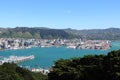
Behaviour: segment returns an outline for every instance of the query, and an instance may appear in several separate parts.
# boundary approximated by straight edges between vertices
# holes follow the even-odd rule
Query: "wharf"
[[[34,55],[29,55],[31,56],[9,56],[8,58],[4,58],[1,60],[0,61],[0,65],[4,64],[5,63],[17,63],[22,62],[28,60],[34,59],[35,58]]]

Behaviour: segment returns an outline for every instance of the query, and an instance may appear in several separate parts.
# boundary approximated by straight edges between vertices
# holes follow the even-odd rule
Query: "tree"
[[[17,35],[19,38],[22,38],[23,34],[22,32],[18,32]]]
[[[65,59],[58,60],[56,63],[55,61],[55,66],[53,66],[52,71],[48,74],[49,80],[120,80],[120,50],[116,50],[118,51],[112,51],[107,54],[109,55],[89,55],[82,57],[84,58],[78,58],[66,59],[64,60]]]
[[[0,80],[47,80],[47,76],[40,73],[34,73],[26,69],[20,67],[13,63],[5,63],[2,65],[0,65]]]
[[[23,33],[23,38],[33,38],[33,37],[30,32],[27,32]]]
[[[33,34],[35,35],[33,37],[36,39],[40,39],[41,37],[39,33],[38,32]]]

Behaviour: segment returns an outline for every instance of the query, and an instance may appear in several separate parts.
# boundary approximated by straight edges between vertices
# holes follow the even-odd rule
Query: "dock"
[[[5,63],[16,63],[23,62],[27,60],[30,60],[35,58],[34,55],[29,55],[31,56],[9,56],[8,58],[4,58],[0,60],[0,65],[4,64]]]

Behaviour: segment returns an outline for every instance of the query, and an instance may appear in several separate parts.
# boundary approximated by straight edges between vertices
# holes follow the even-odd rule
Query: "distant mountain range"
[[[36,27],[32,28],[24,27],[18,27],[14,28],[0,28],[0,37],[6,38],[10,37],[15,38],[48,38],[46,39],[50,38],[48,39],[57,38],[77,38],[88,39],[103,40],[120,40],[120,28],[116,28],[100,29],[94,29],[82,30],[66,29],[53,29],[42,27]]]
[[[120,28],[109,28],[107,29],[94,29],[82,30],[78,30],[68,29],[64,30],[68,33],[70,33],[81,36],[82,38],[89,39],[102,40],[107,40],[105,39],[110,40],[120,40]]]

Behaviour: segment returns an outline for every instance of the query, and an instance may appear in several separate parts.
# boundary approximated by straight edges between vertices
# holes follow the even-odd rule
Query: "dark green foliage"
[[[82,58],[77,58],[62,60],[64,59],[58,60],[56,63],[55,61],[55,66],[53,66],[52,71],[48,74],[49,80],[120,80],[120,50],[116,51],[112,51],[107,54],[109,55],[89,55],[85,56]]]
[[[40,73],[36,73],[30,72],[30,71],[17,66],[16,64],[12,63],[5,63],[2,65],[0,65],[0,80],[47,80],[47,76],[43,75]]]
[[[34,37],[30,34],[32,33],[27,32],[23,33],[23,36],[21,37],[26,38],[32,38]]]
[[[36,39],[40,39],[41,37],[39,33],[37,32],[38,33],[34,33],[33,37]]]

